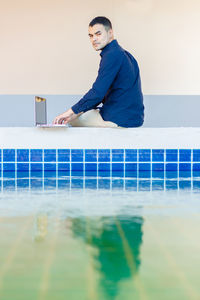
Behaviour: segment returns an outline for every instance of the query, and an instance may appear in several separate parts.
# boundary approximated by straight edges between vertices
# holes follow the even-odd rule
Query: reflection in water
[[[34,239],[36,242],[40,242],[44,240],[47,234],[48,230],[47,231],[48,223],[48,219],[47,215],[43,214],[36,216],[35,228],[36,226],[35,231]]]
[[[143,218],[139,216],[136,217],[132,216],[111,216],[109,217],[91,217],[73,218],[71,219],[72,225],[71,229],[75,237],[80,237],[83,241],[97,250],[92,252],[95,263],[94,264],[95,268],[100,272],[101,276],[100,288],[102,288],[106,295],[106,298],[115,299],[119,289],[119,282],[124,279],[129,279],[137,273],[141,263],[140,256],[140,250],[143,232],[142,233]]]

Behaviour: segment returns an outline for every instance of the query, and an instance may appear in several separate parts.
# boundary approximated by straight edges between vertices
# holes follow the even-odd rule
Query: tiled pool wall
[[[200,149],[0,149],[0,155],[1,189],[8,187],[45,187],[96,188],[124,188],[136,190],[173,189],[190,188],[188,189],[200,188],[200,153]]]

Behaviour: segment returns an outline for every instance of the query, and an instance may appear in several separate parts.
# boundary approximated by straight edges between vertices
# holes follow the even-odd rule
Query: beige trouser
[[[104,121],[100,114],[98,109],[92,109],[80,115],[78,118],[74,120],[69,123],[72,127],[117,127],[121,128],[118,125],[112,122],[108,121]]]

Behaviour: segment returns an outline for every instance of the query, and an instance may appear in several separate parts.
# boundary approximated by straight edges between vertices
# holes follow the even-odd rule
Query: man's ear
[[[109,34],[112,38],[113,34],[113,29],[109,29]]]

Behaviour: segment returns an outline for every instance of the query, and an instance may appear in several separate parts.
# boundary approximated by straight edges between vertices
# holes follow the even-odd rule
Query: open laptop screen
[[[47,114],[46,103],[46,99],[41,97],[35,96],[35,123],[36,127],[38,125],[43,125],[47,124]]]

